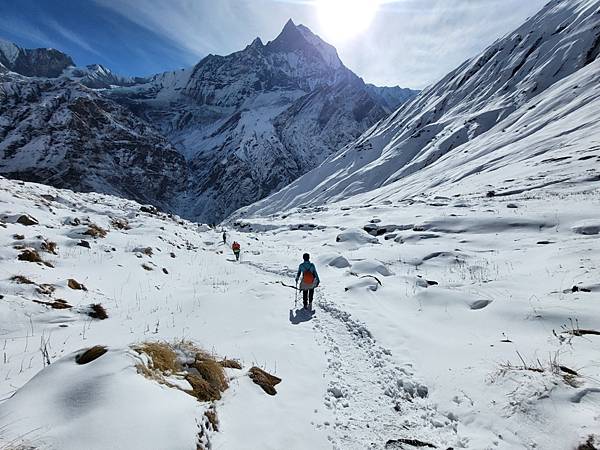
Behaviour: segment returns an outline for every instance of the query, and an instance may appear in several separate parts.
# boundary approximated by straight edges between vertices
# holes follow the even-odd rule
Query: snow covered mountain
[[[15,103],[27,108],[28,97],[18,98],[19,93],[48,88],[51,94],[58,85],[64,97],[72,86],[76,98],[80,91],[102,100],[102,108],[117,111],[120,118],[152,131],[135,134],[135,141],[145,148],[155,148],[152,158],[157,167],[178,167],[179,177],[172,179],[170,168],[164,174],[173,185],[148,191],[137,187],[125,188],[124,182],[115,183],[109,171],[96,173],[91,167],[76,177],[70,177],[59,182],[55,176],[33,177],[41,172],[38,163],[53,151],[46,146],[42,155],[30,155],[16,163],[11,154],[19,147],[22,153],[30,153],[38,148],[27,143],[47,133],[60,133],[59,126],[68,127],[68,120],[54,123],[51,132],[38,115],[34,98],[30,105],[31,125],[17,130],[18,116],[15,112],[1,131],[6,135],[11,134],[14,138],[2,144],[12,149],[0,158],[0,172],[6,175],[77,189],[89,190],[93,188],[106,193],[127,193],[132,199],[145,202],[158,198],[158,205],[186,217],[211,222],[219,221],[235,210],[258,200],[281,188],[319,164],[335,151],[352,141],[403,102],[415,95],[416,91],[398,88],[380,88],[366,84],[340,61],[336,50],[302,25],[297,26],[290,20],[276,39],[264,45],[258,38],[245,49],[227,56],[209,55],[192,68],[160,74],[147,78],[130,78],[117,75],[101,65],[76,67],[72,60],[57,58],[51,72],[47,69],[36,73],[20,69],[20,61],[29,51],[8,43],[2,45],[2,61],[9,72],[3,76],[9,83],[1,100],[5,109],[13,108]],[[113,135],[123,132],[117,122],[108,121],[105,130],[92,139],[101,153],[114,150]],[[145,172],[147,166],[133,167],[138,154],[134,151],[129,157],[120,154],[119,161],[132,165],[121,169],[123,173],[139,172],[142,180],[155,176],[155,171]],[[184,164],[173,158],[171,147],[164,142],[156,146],[162,136],[187,159]],[[33,82],[21,76],[53,77],[62,80],[55,83]],[[82,145],[73,145],[70,154],[80,154]],[[121,104],[138,117],[126,117],[129,113],[114,102]],[[65,159],[61,163],[63,172],[72,159]],[[84,91],[74,81],[97,91]],[[77,174],[81,168],[70,167],[70,173]],[[39,50],[50,55],[56,56],[54,50]],[[165,157],[159,155],[159,147],[166,150]],[[93,182],[84,181],[92,174]],[[62,132],[71,135],[66,127]]]
[[[126,109],[76,82],[63,78],[52,79],[19,77],[0,75],[0,171],[4,176],[83,191],[95,191],[137,199],[141,202],[154,204],[167,210],[181,187],[179,180],[186,175],[186,165],[182,156],[157,132]]]
[[[10,42],[0,39],[0,72],[5,71],[11,71],[27,77],[50,77],[52,78],[60,76],[66,68],[75,65],[72,59],[67,55],[57,50],[44,48],[32,49],[24,49]]]
[[[600,90],[598,81],[600,45],[600,2],[596,0],[553,0],[517,30],[494,43],[481,54],[466,62],[342,150],[329,158],[320,166],[277,193],[245,210],[241,214],[267,214],[303,205],[319,205],[364,194],[363,199],[405,198],[422,193],[448,196],[463,192],[462,187],[467,183],[474,192],[506,195],[555,183],[597,177],[597,163],[600,159]]]
[[[353,140],[406,99],[415,95],[414,91],[398,89],[380,90],[369,86],[342,64],[335,49],[302,25],[296,25],[290,20],[276,39],[265,44],[258,38],[242,51],[226,56],[209,55],[192,69],[158,75],[142,85],[112,90],[108,95],[127,106],[155,126],[189,159],[190,171],[188,193],[176,207],[180,214],[210,221],[218,221],[240,206],[249,204],[281,188],[319,164],[335,151]]]

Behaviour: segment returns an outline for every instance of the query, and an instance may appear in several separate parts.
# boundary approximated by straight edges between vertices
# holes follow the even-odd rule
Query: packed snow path
[[[428,389],[415,375],[412,363],[408,361],[400,362],[395,359],[390,350],[380,346],[365,325],[352,318],[350,314],[326,299],[326,289],[318,288],[315,294],[314,315],[300,309],[293,312],[313,324],[314,337],[327,356],[327,370],[324,376],[328,385],[323,404],[333,412],[334,420],[316,425],[327,430],[329,439],[336,450],[396,448],[394,442],[400,439],[416,440],[445,448],[457,445],[458,439],[456,435],[457,425],[455,416],[446,417],[439,413],[434,405],[428,401]],[[256,262],[246,262],[251,266],[286,279],[293,279],[295,272]],[[293,305],[302,308],[301,293]]]

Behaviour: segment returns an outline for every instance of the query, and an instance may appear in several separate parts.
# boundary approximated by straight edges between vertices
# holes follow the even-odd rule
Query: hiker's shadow
[[[293,325],[297,325],[301,323],[310,321],[314,315],[314,311],[309,310],[303,308],[295,310],[290,309],[289,314],[289,320]]]

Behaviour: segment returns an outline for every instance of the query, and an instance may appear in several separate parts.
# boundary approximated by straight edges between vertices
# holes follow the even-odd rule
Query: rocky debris
[[[24,240],[26,236],[18,234],[15,234],[12,236],[14,240]]]
[[[20,215],[17,219],[16,222],[22,225],[27,226],[39,225],[39,221],[35,218],[34,217],[27,214],[22,214],[24,215]]]
[[[79,246],[90,249],[90,243],[88,241],[84,240],[81,240],[75,245]]]
[[[113,218],[111,221],[111,225],[115,228],[121,230],[128,230],[131,228],[127,219],[123,218]]]
[[[158,209],[155,207],[151,205],[143,205],[139,208],[141,212],[153,215],[157,215],[158,213]]]

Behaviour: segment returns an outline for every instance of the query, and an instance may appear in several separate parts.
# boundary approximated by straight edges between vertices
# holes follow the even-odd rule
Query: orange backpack
[[[313,284],[313,283],[315,279],[314,274],[310,271],[308,270],[303,272],[303,283],[307,284],[308,285]]]

